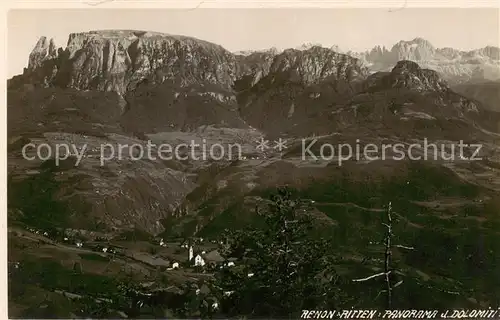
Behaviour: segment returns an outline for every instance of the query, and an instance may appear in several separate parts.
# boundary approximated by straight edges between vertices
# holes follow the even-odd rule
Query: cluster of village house
[[[194,267],[204,267],[206,266],[223,268],[224,267],[231,267],[235,266],[235,259],[231,259],[231,258],[227,260],[222,257],[217,250],[213,250],[207,253],[206,251],[195,251],[193,244],[189,243],[185,243],[180,246],[183,248],[188,249],[187,265]],[[114,252],[114,248],[103,247],[99,247],[98,251],[99,250],[105,253],[110,253]],[[178,269],[181,267],[181,263],[174,261],[168,270]],[[77,239],[74,244],[79,248],[83,248],[83,242]],[[41,234],[41,232],[32,228],[27,229],[32,232],[37,234]],[[160,239],[159,245],[163,247],[167,246],[163,239]],[[72,241],[68,237],[64,237],[64,242]],[[204,241],[202,237],[196,240],[201,243]],[[48,233],[44,231],[43,236],[49,237]],[[248,277],[252,277],[254,274],[249,272]]]
[[[183,243],[180,247],[188,249],[188,262],[190,266],[197,267],[205,267],[207,264],[213,267],[219,265],[220,268],[225,267],[231,267],[235,265],[235,262],[232,258],[227,261],[221,256],[217,250],[214,250],[207,253],[206,251],[195,251],[192,244]],[[180,262],[173,262],[171,266],[170,270],[174,269],[178,269],[180,266]],[[166,246],[166,243],[161,239],[159,244],[162,246]],[[203,243],[203,237],[197,240]]]

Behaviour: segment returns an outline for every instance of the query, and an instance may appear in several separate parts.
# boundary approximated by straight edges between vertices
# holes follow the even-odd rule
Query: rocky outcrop
[[[239,112],[243,119],[250,125],[271,134],[291,133],[306,136],[314,132],[331,129],[331,118],[326,117],[321,112],[331,112],[332,103],[341,103],[354,94],[369,74],[369,70],[363,66],[359,60],[348,55],[339,53],[331,49],[318,46],[314,46],[304,50],[288,49],[275,56],[269,68],[268,74],[252,85],[248,85],[244,91],[239,92],[238,96]]]
[[[41,67],[45,61],[49,61],[53,59],[57,58],[58,52],[57,54],[57,49],[53,39],[49,40],[44,36],[39,39],[31,53],[29,57],[28,68],[30,70],[34,70]]]
[[[403,60],[398,62],[391,72],[379,72],[372,75],[365,82],[366,93],[370,93],[377,94],[382,93],[393,98],[388,99],[390,105],[403,107],[411,106],[411,112],[424,113],[433,118],[462,119],[466,113],[479,114],[480,108],[476,102],[452,91],[448,85],[447,81],[443,80],[437,72],[433,70],[422,68],[417,63],[407,60]]]
[[[40,40],[30,57],[30,65],[28,72],[33,72],[44,62],[48,60],[57,60],[60,66],[57,70],[56,79],[52,84],[84,90],[96,89],[106,91],[115,91],[121,94],[136,87],[140,83],[144,81],[151,83],[163,82],[169,80],[183,86],[200,83],[216,84],[230,90],[235,78],[235,60],[233,55],[221,46],[193,38],[149,32],[123,30],[125,31],[98,31],[70,34],[67,47],[57,55],[44,54],[47,52],[52,52],[44,39]]]
[[[307,86],[313,85],[329,79],[342,79],[348,82],[365,79],[369,73],[369,70],[362,66],[359,60],[345,54],[338,53],[330,49],[317,46],[305,50],[287,49],[275,58],[270,68],[270,75],[276,78],[285,75],[289,81]]]
[[[61,54],[61,50],[57,48],[53,39],[48,40],[47,38],[43,36],[38,41],[29,56],[28,62],[28,66],[24,71],[24,77],[29,79],[29,81],[23,81],[28,82],[46,87],[55,81],[59,67],[59,55]]]
[[[386,79],[383,80],[392,88],[407,88],[416,91],[422,92],[427,91],[443,92],[449,89],[446,81],[440,78],[439,74],[435,71],[427,69],[422,69],[416,62],[405,60],[398,62]]]

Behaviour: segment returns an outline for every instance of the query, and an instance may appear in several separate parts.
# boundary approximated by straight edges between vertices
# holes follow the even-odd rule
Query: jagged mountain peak
[[[399,50],[400,47],[412,47],[414,48],[419,46],[424,48],[428,48],[430,50],[435,50],[435,48],[433,44],[429,41],[421,37],[417,37],[410,40],[401,40],[395,44],[393,45],[392,50]]]
[[[340,53],[344,53],[343,52],[338,45],[334,45],[330,47],[325,46],[319,43],[316,43],[308,42],[294,48],[293,49],[301,51],[306,51],[312,48],[316,47],[320,48],[329,49],[336,52]]]
[[[45,36],[40,37],[32,51],[29,56],[28,69],[35,69],[41,66],[45,60],[54,59],[57,55],[57,48],[54,41],[55,40],[51,38],[50,40]]]
[[[402,60],[397,63],[390,72],[373,74],[368,80],[368,86],[375,90],[383,90],[395,88],[406,89],[419,92],[444,92],[449,90],[447,82],[441,78],[437,72],[433,70],[421,68],[416,62],[408,60]]]
[[[401,73],[408,72],[415,73],[422,69],[420,67],[416,62],[408,60],[402,60],[397,62],[397,63],[392,70],[392,73]]]
[[[410,41],[401,41],[396,44],[392,47],[391,52],[398,60],[412,60],[416,61],[425,60],[430,60],[433,56],[435,52],[434,46],[428,41],[422,38],[416,38]]]
[[[358,59],[345,54],[339,53],[329,48],[317,46],[312,46],[306,50],[288,49],[276,56],[270,68],[271,73],[289,73],[293,79],[306,85],[314,83],[320,82],[330,77],[343,78],[349,81],[366,78],[369,72]]]
[[[474,51],[478,54],[481,55],[486,56],[494,60],[500,60],[500,48],[495,46],[487,46],[485,47]]]
[[[253,54],[268,54],[275,55],[280,53],[284,50],[274,47],[272,47],[268,49],[258,50],[241,50],[233,52],[234,55],[241,56],[249,56]]]
[[[436,71],[422,68],[415,62],[407,60],[403,60],[398,62],[392,70],[390,74],[391,82],[391,87],[404,87],[419,91],[445,91],[449,89],[446,81],[442,79]]]
[[[402,40],[398,42],[400,43],[417,44],[427,45],[429,46],[433,46],[430,41],[421,37],[416,37],[410,40]]]
[[[500,78],[500,49],[497,47],[489,46],[479,49],[467,51],[460,50],[449,47],[437,48],[429,41],[421,37],[417,37],[410,40],[402,40],[398,42],[389,50],[376,46],[364,53],[352,54],[367,62],[365,63],[374,71],[390,71],[397,62],[403,60],[409,60],[417,62],[422,66],[426,68],[438,71],[439,74],[450,83],[461,83],[485,78],[494,80]]]
[[[308,42],[294,48],[294,49],[302,51],[304,50],[308,50],[314,47],[323,47],[320,43],[316,43]]]

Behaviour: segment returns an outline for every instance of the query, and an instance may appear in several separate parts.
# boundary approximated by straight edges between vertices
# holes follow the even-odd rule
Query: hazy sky
[[[65,47],[69,33],[103,29],[133,29],[154,31],[191,36],[217,43],[231,51],[252,49],[296,47],[304,43],[319,43],[325,46],[337,45],[343,50],[365,50],[377,45],[384,45],[389,48],[400,40],[410,40],[416,37],[422,37],[428,40],[436,47],[453,47],[459,49],[474,49],[490,45],[499,46],[499,9],[407,8],[391,12],[386,9],[198,9],[194,10],[164,9],[116,9],[16,10],[10,11],[8,18],[8,77],[19,74],[27,64],[28,55],[41,35],[55,40],[57,45]]]

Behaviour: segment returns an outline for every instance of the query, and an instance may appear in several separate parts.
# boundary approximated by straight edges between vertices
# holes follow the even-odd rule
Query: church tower
[[[190,259],[187,261],[192,261],[194,254],[193,247],[191,244],[189,247],[189,255],[188,259]]]

